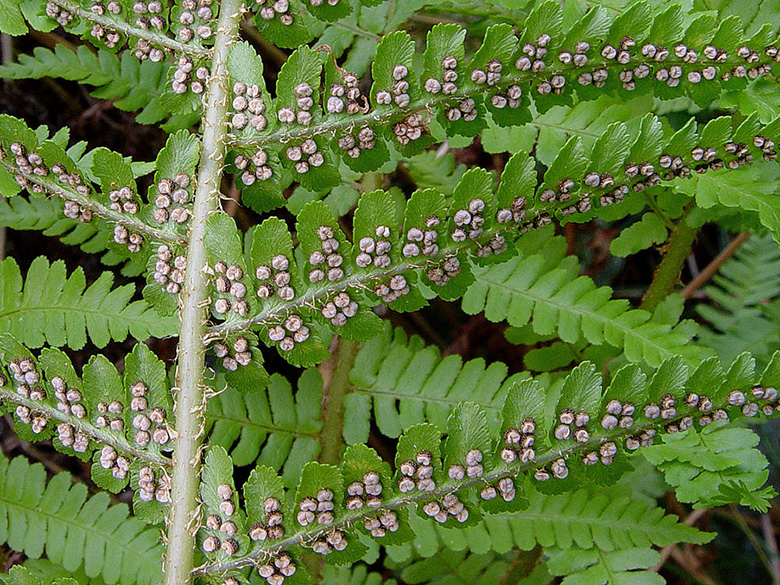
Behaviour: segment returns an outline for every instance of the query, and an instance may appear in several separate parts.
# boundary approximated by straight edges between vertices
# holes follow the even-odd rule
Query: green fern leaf
[[[752,236],[735,253],[734,257],[722,265],[709,286],[704,289],[706,295],[714,304],[699,303],[695,311],[708,322],[710,327],[700,329],[700,339],[706,345],[713,348],[722,360],[729,361],[743,351],[751,351],[762,363],[775,348],[778,326],[775,300],[780,294],[780,280],[777,275],[780,270],[780,254],[774,241],[768,236]]]
[[[488,419],[492,429],[497,429],[503,401],[513,382],[524,377],[518,374],[507,379],[507,367],[500,363],[494,363],[487,368],[483,359],[470,360],[464,364],[459,356],[452,355],[442,359],[438,350],[430,346],[426,347],[419,337],[407,338],[403,331],[386,326],[383,333],[365,343],[359,352],[353,369],[350,374],[350,381],[354,388],[346,398],[345,421],[345,435],[350,443],[359,443],[367,441],[372,410],[379,431],[386,436],[395,438],[412,425],[427,421],[436,425],[442,432],[446,431],[448,415],[459,402],[466,400],[475,401],[488,411]]]
[[[596,550],[586,551],[550,551],[547,566],[549,571],[555,575],[567,575],[560,583],[567,585],[609,585],[621,583],[630,583],[640,585],[663,585],[666,581],[661,575],[650,570],[662,559],[657,551],[650,549],[634,548],[604,553]]]
[[[0,270],[4,284],[0,301],[0,316],[4,329],[31,347],[39,347],[46,343],[80,349],[85,345],[87,338],[100,348],[112,341],[123,341],[129,335],[139,340],[170,335],[175,332],[175,323],[170,319],[161,319],[142,301],[130,301],[134,293],[132,284],[112,289],[113,276],[106,272],[87,288],[84,273],[80,267],[68,277],[62,260],[50,265],[46,258],[40,257],[33,262],[24,280],[16,261],[10,258],[3,261]]]
[[[211,443],[228,448],[235,465],[245,466],[253,464],[266,465],[281,473],[287,488],[295,485],[306,462],[313,460],[320,451],[319,433],[321,429],[320,410],[322,383],[319,373],[315,370],[308,370],[301,376],[295,395],[286,379],[277,374],[272,375],[267,389],[244,393],[229,388],[209,401],[207,414]]]
[[[7,575],[0,576],[0,581],[7,585],[79,585],[78,581],[74,579],[62,577],[46,581],[36,577],[28,568],[18,565],[11,568]]]
[[[141,123],[152,124],[173,113],[160,106],[158,99],[163,92],[168,64],[164,62],[155,63],[149,60],[140,62],[127,52],[120,57],[108,51],[100,50],[96,53],[83,45],[73,50],[59,43],[53,50],[40,47],[35,48],[32,55],[19,55],[17,63],[11,63],[0,66],[0,77],[11,79],[39,79],[45,77],[66,79],[94,86],[92,93],[95,98],[116,100],[113,105],[119,109],[127,111],[141,110],[136,119]]]
[[[467,313],[474,314],[484,310],[486,318],[495,322],[506,320],[514,327],[521,327],[530,322],[537,333],[547,335],[555,333],[564,341],[571,343],[584,339],[593,344],[608,344],[621,348],[631,362],[643,360],[654,366],[672,355],[684,355],[689,359],[696,360],[701,351],[688,344],[690,339],[684,329],[654,322],[646,311],[630,309],[626,302],[610,299],[611,292],[608,287],[597,288],[589,278],[579,275],[579,265],[574,257],[565,257],[563,240],[556,238],[548,240],[541,246],[537,236],[529,236],[518,241],[518,256],[504,263],[486,268],[474,267],[476,281],[464,295],[462,306]]]
[[[73,484],[69,473],[59,473],[47,483],[44,468],[39,464],[31,465],[20,456],[12,460],[0,459],[0,494],[0,540],[31,558],[36,558],[45,553],[53,563],[62,565],[66,570],[74,572],[83,565],[88,576],[92,578],[100,576],[106,583],[141,584],[155,584],[161,581],[160,567],[162,556],[157,530],[147,527],[139,520],[129,517],[129,510],[125,504],[109,505],[109,495],[100,493],[88,499],[86,487],[82,484]]]

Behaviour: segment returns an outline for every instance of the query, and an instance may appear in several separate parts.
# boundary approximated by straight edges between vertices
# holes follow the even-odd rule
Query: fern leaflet
[[[175,334],[176,324],[172,318],[161,318],[143,301],[131,301],[134,291],[134,285],[126,285],[112,289],[113,276],[106,272],[87,288],[84,272],[80,267],[67,277],[64,261],[57,261],[50,265],[46,257],[38,257],[31,265],[26,278],[22,277],[19,267],[11,257],[1,262],[0,273],[3,286],[0,292],[0,322],[5,330],[30,347],[40,347],[47,343],[56,346],[66,345],[74,349],[81,349],[89,338],[96,346],[103,347],[111,341],[124,341],[129,335],[139,340]]]
[[[11,460],[0,458],[0,540],[31,558],[37,558],[45,552],[49,559],[69,571],[75,571],[83,564],[88,577],[100,577],[109,585],[114,583],[148,585],[159,583],[161,577],[159,569],[162,552],[157,531],[144,525],[140,520],[129,517],[129,508],[124,504],[109,505],[109,496],[103,492],[87,499],[87,488],[82,484],[73,484],[69,473],[60,473],[47,482],[44,467],[39,464],[29,464],[22,456]]]

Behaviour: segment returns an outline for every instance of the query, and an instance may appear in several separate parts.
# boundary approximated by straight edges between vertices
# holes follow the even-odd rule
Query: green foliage
[[[306,370],[300,379],[295,395],[289,382],[278,374],[272,375],[267,388],[243,394],[228,388],[210,400],[207,418],[211,429],[209,436],[212,444],[221,445],[229,449],[234,464],[244,466],[256,464],[270,466],[276,471],[281,471],[287,487],[293,486],[298,479],[303,465],[316,457],[320,449],[320,440],[318,434],[321,429],[320,410],[322,380],[316,370]]]
[[[521,327],[530,322],[534,332],[540,335],[557,335],[565,342],[573,344],[583,340],[595,345],[608,344],[621,350],[630,361],[644,361],[654,366],[674,355],[683,355],[695,361],[701,356],[700,348],[688,344],[697,330],[693,323],[684,321],[673,326],[658,321],[648,312],[631,308],[626,301],[612,299],[612,291],[607,287],[596,287],[590,278],[579,276],[579,264],[573,256],[566,256],[566,241],[562,238],[553,236],[548,232],[543,236],[530,235],[520,239],[517,245],[517,256],[507,262],[486,268],[474,267],[475,281],[463,298],[463,310],[472,315],[484,310],[486,318],[495,322],[507,321],[512,327]]]
[[[441,432],[445,431],[450,411],[461,402],[467,400],[477,402],[488,414],[488,421],[492,429],[497,429],[502,405],[509,388],[524,375],[508,376],[505,364],[495,363],[487,366],[482,358],[464,362],[458,355],[443,357],[434,346],[426,346],[420,338],[415,336],[408,339],[402,330],[386,326],[382,334],[365,343],[358,355],[349,377],[354,390],[346,397],[346,405],[344,437],[349,444],[362,443],[368,439],[370,421],[372,413],[379,432],[393,439],[414,424],[426,421],[435,424]]]
[[[0,66],[1,78],[62,79],[93,87],[91,94],[169,132],[165,147],[139,161],[4,114],[0,121],[0,227],[40,231],[94,255],[136,281],[114,288],[111,271],[95,277],[40,256],[23,275],[12,257],[0,265],[0,397],[22,441],[52,440],[54,448],[80,460],[101,492],[91,498],[64,473],[47,482],[41,465],[0,460],[0,538],[30,559],[0,579],[11,584],[156,583],[162,580],[158,527],[166,526],[167,585],[193,572],[210,585],[337,583],[549,583],[660,583],[657,548],[680,542],[706,544],[712,537],[668,515],[644,486],[665,482],[683,504],[698,508],[738,503],[765,512],[774,493],[755,431],[729,422],[770,419],[779,411],[780,359],[776,346],[780,209],[777,191],[780,108],[773,94],[778,68],[776,10],[759,1],[694,3],[503,0],[499,3],[360,0],[173,2],[0,1],[0,32],[16,36],[33,29],[76,37]],[[686,303],[672,291],[689,248],[673,253],[682,223],[694,230],[708,224],[761,232],[726,263],[695,309],[710,328],[681,319]],[[459,355],[463,312],[503,325],[519,356],[465,360]],[[662,255],[651,312],[619,297],[627,283],[614,275],[621,259],[657,247]],[[420,324],[412,313],[430,305],[430,323],[451,323],[452,334],[427,330],[437,347],[406,331]],[[596,231],[592,247],[614,257],[583,265],[573,253],[586,230]],[[129,353],[85,356],[63,352],[128,340],[139,341]],[[107,499],[130,486],[134,512]],[[218,201],[222,193],[254,211],[255,216]],[[177,346],[142,342],[176,335]],[[458,163],[490,160],[488,169]],[[449,22],[429,23],[441,11]]]
[[[166,81],[168,63],[140,62],[127,51],[120,58],[114,53],[102,50],[96,53],[82,45],[74,51],[59,43],[53,50],[37,47],[32,56],[23,54],[19,56],[19,62],[0,65],[0,77],[8,79],[21,79],[60,78],[94,86],[93,96],[100,99],[112,99],[115,107],[127,111],[141,110],[136,119],[141,123],[152,124],[172,114],[159,103]]]
[[[713,280],[713,285],[704,289],[707,297],[713,301],[713,305],[701,303],[696,308],[697,313],[708,321],[709,327],[700,329],[700,338],[705,345],[713,348],[723,360],[731,359],[743,351],[750,351],[763,363],[775,348],[775,341],[778,328],[778,316],[776,299],[780,292],[780,283],[777,276],[780,269],[780,255],[774,242],[767,236],[762,237],[752,236],[736,252],[734,257],[722,265]]]
[[[162,549],[158,542],[156,530],[147,527],[140,521],[129,516],[130,510],[125,504],[110,505],[108,494],[100,493],[88,498],[86,485],[72,483],[70,474],[62,471],[47,482],[44,467],[39,464],[30,465],[22,457],[11,459],[0,459],[0,493],[0,540],[31,558],[37,558],[45,553],[53,563],[62,565],[66,570],[74,572],[83,565],[88,577],[101,577],[107,584],[122,583],[154,584],[160,582],[159,565]],[[39,581],[17,569],[9,583],[37,584]]]
[[[19,267],[12,257],[1,262],[0,279],[4,283],[0,300],[0,323],[3,330],[15,336],[27,346],[37,348],[47,344],[81,349],[88,339],[98,347],[103,347],[111,341],[123,341],[129,336],[141,340],[173,334],[176,330],[174,322],[170,318],[162,319],[143,301],[131,301],[135,287],[127,285],[112,289],[113,277],[110,273],[104,273],[86,289],[86,277],[80,266],[68,277],[64,262],[58,261],[50,265],[46,257],[38,257],[31,265],[25,279],[21,274]]]

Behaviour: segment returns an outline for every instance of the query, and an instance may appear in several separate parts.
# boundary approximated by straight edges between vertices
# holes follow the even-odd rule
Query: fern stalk
[[[185,280],[181,293],[181,326],[178,361],[177,383],[179,388],[175,409],[177,436],[174,444],[172,477],[171,508],[168,526],[168,546],[165,564],[165,584],[178,585],[189,583],[193,567],[194,539],[198,527],[198,506],[197,497],[199,481],[201,445],[205,421],[205,407],[202,380],[205,348],[203,342],[208,316],[208,277],[202,270],[207,264],[207,253],[204,241],[207,218],[219,208],[219,189],[226,150],[225,140],[227,127],[228,79],[226,64],[229,46],[237,39],[241,7],[241,0],[226,0],[221,4],[203,121],[203,134],[197,183],[189,240]]]
[[[322,451],[320,459],[323,463],[338,464],[342,455],[342,430],[344,426],[345,399],[351,388],[349,380],[349,375],[355,363],[359,347],[358,343],[339,337],[337,341],[337,346],[331,357],[332,372],[330,378],[325,384],[323,390],[323,426],[321,434],[322,444]]]
[[[639,307],[653,313],[658,306],[673,290],[675,285],[678,281],[683,264],[690,254],[692,246],[698,234],[698,228],[692,227],[688,224],[684,215],[669,238],[666,252],[661,263],[655,273],[652,281]]]

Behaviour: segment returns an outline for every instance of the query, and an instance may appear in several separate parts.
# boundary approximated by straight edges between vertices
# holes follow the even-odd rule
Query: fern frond
[[[211,444],[220,445],[229,450],[234,464],[240,466],[256,464],[269,466],[281,473],[287,487],[294,486],[305,463],[315,459],[320,450],[319,434],[322,424],[320,417],[320,405],[322,398],[322,380],[317,370],[306,370],[299,380],[297,390],[293,396],[291,384],[279,374],[272,375],[267,388],[263,390],[241,393],[231,388],[227,388],[209,401],[206,416]]]
[[[426,583],[439,585],[461,583],[470,583],[476,585],[494,585],[502,582],[502,578],[508,574],[512,566],[507,559],[495,554],[487,554],[477,555],[464,552],[447,550],[437,554],[429,558],[417,560],[404,567],[395,570],[404,583],[415,584]],[[522,584],[523,580],[512,582]]]
[[[733,178],[728,181],[750,180],[744,169],[778,168],[774,162],[748,164],[751,158],[775,156],[761,149],[775,148],[760,132],[753,117],[735,128],[731,117],[716,118],[698,131],[693,122],[674,133],[651,114],[641,119],[633,137],[624,123],[611,124],[587,154],[579,137],[568,139],[538,184],[533,160],[519,152],[507,164],[496,192],[489,172],[475,169],[463,174],[449,198],[433,189],[417,190],[407,202],[403,220],[398,215],[398,207],[391,193],[378,191],[362,195],[354,218],[353,247],[323,202],[311,202],[300,212],[297,230],[302,258],[293,253],[292,240],[285,226],[261,226],[253,232],[253,240],[263,242],[248,265],[240,252],[240,235],[230,219],[211,218],[216,242],[234,241],[231,256],[217,243],[210,252],[213,266],[221,261],[241,267],[246,300],[217,290],[213,296],[212,317],[227,320],[211,329],[216,335],[257,325],[266,344],[278,342],[284,356],[296,365],[310,365],[322,357],[322,345],[313,334],[298,344],[281,326],[288,315],[300,317],[311,331],[309,323],[318,322],[351,339],[366,340],[376,329],[376,318],[366,310],[356,310],[352,319],[326,307],[338,296],[362,309],[361,298],[370,305],[382,302],[397,310],[415,310],[425,304],[421,280],[444,300],[457,299],[471,287],[474,312],[484,307],[476,299],[488,293],[484,283],[472,284],[476,274],[495,276],[494,291],[522,260],[499,267],[492,266],[512,256],[517,235],[551,223],[553,215],[564,221],[585,221],[598,215],[612,219],[641,210],[647,200],[638,194],[652,189],[661,182],[660,171],[673,187],[708,176]],[[654,322],[648,313],[630,311],[619,301],[609,301],[606,289],[597,289],[587,278],[574,279],[574,264],[558,271],[535,258],[526,261],[553,271],[538,273],[546,292],[558,292],[564,307],[581,299],[585,313],[563,312],[560,333],[565,340],[582,336],[596,343],[607,342],[627,350],[631,360],[647,359],[656,364],[685,345],[692,334],[689,323],[670,330],[668,325]],[[293,285],[277,287],[271,280],[275,275],[269,264],[274,257],[283,255]],[[555,315],[559,307],[542,298],[532,306],[538,313]],[[726,194],[723,203],[751,212],[753,195],[746,201],[730,199]],[[505,297],[495,294],[497,318],[506,317]],[[773,229],[780,229],[770,214],[759,213],[759,218]],[[703,148],[708,144],[722,144],[727,168],[714,147]],[[700,183],[697,200],[714,195]],[[379,240],[386,242],[383,255],[373,252]],[[278,163],[264,157],[271,174]],[[278,331],[278,340],[266,337],[271,329]],[[324,266],[328,255],[337,267]],[[693,167],[698,179],[688,178]]]
[[[770,236],[752,236],[740,246],[733,257],[723,264],[712,281],[713,285],[705,287],[704,292],[715,304],[698,303],[695,311],[708,322],[709,327],[701,327],[699,337],[703,344],[713,348],[722,360],[732,359],[739,353],[749,350],[760,359],[765,360],[776,344],[777,334],[780,326],[764,303],[770,302],[772,307],[780,293],[780,252]]]
[[[47,577],[47,580],[37,576],[25,566],[15,565],[6,575],[0,575],[0,582],[6,585],[79,585],[79,581],[68,577],[64,574],[60,574],[55,577]]]
[[[147,222],[147,206],[141,207],[137,199],[133,167],[119,154],[103,148],[90,152],[88,157],[77,156],[78,152],[73,150],[67,151],[56,139],[40,138],[20,119],[3,114],[0,118],[0,145],[5,153],[22,152],[26,154],[13,156],[13,162],[6,156],[0,160],[2,172],[15,178],[18,183],[34,193],[46,193],[60,197],[71,204],[70,217],[86,222],[91,221],[93,213],[120,225],[131,232],[145,235],[157,242],[179,242],[183,239],[170,225],[159,229]],[[118,206],[110,198],[110,193],[123,187],[131,189],[130,199],[136,206],[123,208],[124,199]],[[90,181],[100,183],[100,189],[94,189]],[[28,156],[34,154],[35,164],[30,163]],[[15,196],[15,192],[1,193],[6,196]]]
[[[127,51],[120,57],[106,50],[91,51],[87,46],[82,45],[73,50],[59,43],[53,50],[37,46],[32,55],[20,54],[17,63],[10,63],[0,66],[0,78],[11,79],[39,79],[45,77],[66,79],[94,86],[93,96],[102,99],[112,99],[114,107],[127,111],[141,110],[136,118],[139,123],[155,123],[172,113],[160,107],[159,98],[163,91],[169,67],[167,63],[147,61],[140,62]]]
[[[373,86],[369,95],[346,98],[343,91],[351,85],[345,72],[340,80],[329,76],[327,64],[324,68],[328,92],[313,99],[314,105],[300,112],[287,104],[297,84],[288,83],[284,74],[277,85],[277,100],[254,129],[247,125],[247,114],[238,109],[234,120],[235,144],[251,158],[250,145],[272,152],[287,164],[286,150],[313,139],[324,156],[324,166],[290,164],[294,181],[308,181],[308,173],[319,174],[333,163],[328,158],[342,157],[351,166],[365,160],[365,170],[374,170],[388,159],[373,152],[374,147],[389,145],[405,156],[417,152],[433,140],[427,130],[432,115],[444,127],[445,135],[460,134],[471,136],[485,127],[488,111],[499,126],[515,126],[529,121],[529,93],[540,113],[558,105],[569,105],[576,87],[579,100],[592,100],[604,95],[617,95],[624,101],[635,95],[690,96],[695,102],[708,103],[725,88],[743,87],[747,71],[743,58],[734,58],[742,38],[749,38],[747,52],[755,51],[761,62],[771,66],[772,59],[760,55],[776,36],[766,27],[748,37],[736,17],[724,18],[719,25],[711,14],[702,14],[686,23],[680,6],[667,6],[654,18],[666,26],[649,27],[654,15],[646,3],[637,3],[625,14],[614,18],[595,8],[573,23],[571,36],[561,34],[562,13],[554,3],[541,2],[527,19],[524,30],[516,37],[505,23],[487,28],[483,44],[467,66],[464,62],[464,30],[454,25],[437,25],[430,31],[421,75],[409,74],[414,48],[411,38],[399,32],[386,35],[379,44],[372,70]],[[313,76],[323,72],[322,61],[305,48],[290,56],[292,61],[309,61]],[[698,59],[686,60],[673,54],[662,58],[654,55],[680,44],[695,51]],[[454,56],[452,71],[457,73],[457,84],[443,79],[442,59]],[[703,57],[709,43],[725,49],[726,61]],[[408,88],[393,95],[390,90],[396,80],[405,82]],[[236,73],[232,82],[257,83]],[[405,67],[397,80],[391,76],[397,65]],[[487,83],[487,61],[496,69]],[[334,82],[343,89],[330,96]],[[323,144],[322,135],[332,137],[331,144]],[[620,45],[626,36],[636,44]],[[395,128],[395,133],[382,130],[381,126]],[[534,44],[542,37],[544,47]],[[314,88],[321,84],[304,81]],[[366,128],[362,139],[356,134]],[[327,111],[323,118],[319,104]],[[274,145],[285,143],[283,151]],[[767,70],[759,65],[759,75]]]
[[[597,287],[589,277],[579,276],[579,264],[576,257],[566,256],[566,243],[563,237],[547,237],[542,239],[526,238],[518,241],[517,256],[504,263],[487,267],[472,267],[476,279],[463,297],[462,306],[466,313],[473,314],[484,311],[486,318],[494,322],[507,321],[511,326],[521,327],[529,323],[537,334],[544,335],[556,334],[566,343],[576,343],[583,339],[594,345],[608,344],[619,348],[630,361],[644,361],[654,366],[675,355],[681,355],[692,361],[701,359],[703,351],[690,343],[697,330],[692,322],[683,322],[674,327],[653,321],[651,312],[631,308],[627,300],[613,300],[610,287]]]
[[[172,409],[165,366],[145,345],[139,344],[126,356],[124,381],[113,365],[102,355],[94,357],[83,369],[83,374],[80,378],[66,354],[56,349],[45,347],[37,358],[23,345],[7,333],[0,335],[0,362],[4,366],[0,378],[0,393],[9,410],[15,408],[17,434],[26,440],[40,440],[57,437],[53,444],[57,449],[85,460],[94,459],[92,480],[107,490],[118,492],[126,486],[130,478],[130,465],[135,459],[158,470],[167,467],[171,461],[160,452],[169,448],[172,430],[168,422]],[[138,430],[132,423],[148,428]]]
[[[554,391],[528,379],[514,384],[503,403],[501,433],[489,428],[487,413],[474,403],[461,402],[450,414],[444,443],[439,428],[427,423],[411,426],[399,437],[395,458],[396,471],[391,481],[387,464],[363,444],[348,447],[340,467],[311,462],[304,467],[290,508],[281,478],[269,467],[258,467],[249,479],[245,493],[249,541],[244,535],[223,547],[216,520],[203,529],[208,563],[199,570],[205,574],[224,573],[285,552],[297,567],[300,543],[337,564],[357,561],[367,548],[354,538],[354,530],[392,547],[413,540],[420,518],[431,517],[444,527],[478,530],[484,516],[512,512],[507,519],[531,522],[519,527],[514,539],[525,539],[522,548],[532,548],[538,540],[543,546],[561,548],[590,547],[608,568],[618,559],[646,555],[633,549],[669,543],[670,538],[699,541],[711,538],[665,517],[661,510],[649,511],[649,504],[605,492],[593,496],[630,468],[630,453],[651,445],[656,436],[700,437],[696,426],[706,427],[728,419],[774,415],[778,401],[777,385],[780,380],[780,356],[778,352],[762,375],[756,374],[752,358],[743,354],[724,373],[714,357],[691,371],[679,356],[662,362],[650,380],[633,364],[618,371],[607,388],[591,363],[579,364]],[[721,482],[708,481],[708,488],[720,491],[720,497],[760,501],[769,491],[756,488],[765,482],[765,460],[740,470],[738,490],[728,476]],[[209,486],[232,485],[232,465],[226,451],[216,447],[210,455],[216,463],[206,466]],[[225,520],[218,499],[207,489],[206,512]],[[730,463],[717,457],[690,465],[672,456],[674,463],[689,471],[703,465]],[[630,525],[627,539],[616,538],[613,525],[618,518]],[[328,501],[327,516],[307,514],[319,502]],[[490,532],[484,529],[480,547],[477,553],[490,551]],[[571,493],[581,488],[583,482],[594,484],[593,490],[573,499]],[[565,529],[560,514],[574,514],[571,530]],[[524,516],[524,510],[533,510],[539,505],[538,516]],[[626,546],[622,553],[606,554],[620,546]],[[568,497],[547,497],[568,492]],[[638,563],[630,569],[650,566]],[[277,511],[282,517],[269,520]]]
[[[121,273],[126,276],[137,276],[146,269],[146,260],[122,247],[116,246],[112,238],[112,231],[109,223],[99,218],[95,218],[90,222],[86,223],[63,216],[63,200],[32,194],[28,198],[17,196],[7,200],[0,200],[0,226],[18,230],[41,230],[44,235],[58,237],[65,244],[78,246],[86,253],[101,254],[101,262],[107,266],[121,265]]]
[[[0,541],[32,558],[39,558],[44,552],[53,563],[62,565],[66,570],[75,571],[83,565],[88,577],[100,577],[108,584],[155,584],[160,582],[160,570],[162,551],[157,530],[145,526],[141,521],[129,516],[130,510],[125,504],[109,505],[110,500],[107,494],[101,493],[89,498],[87,488],[82,484],[73,484],[69,473],[60,473],[47,482],[44,467],[39,464],[30,464],[21,456],[9,461],[3,457],[0,462]]]
[[[346,396],[344,437],[349,444],[365,443],[368,439],[372,416],[380,432],[386,436],[395,438],[412,425],[424,422],[435,424],[443,433],[446,429],[447,420],[453,408],[459,403],[466,400],[479,404],[488,414],[489,425],[496,430],[500,419],[502,405],[510,388],[518,381],[527,378],[527,373],[508,376],[506,366],[499,362],[486,366],[485,361],[480,358],[464,362],[457,354],[442,358],[437,347],[425,345],[421,338],[414,336],[408,338],[402,329],[386,325],[382,334],[364,343],[359,352],[350,375],[351,392]]]
[[[596,549],[588,551],[569,550],[565,551],[550,551],[547,564],[548,570],[554,575],[566,576],[562,583],[566,585],[578,584],[607,585],[626,582],[648,585],[664,585],[665,579],[652,569],[662,560],[659,551],[648,548],[633,548],[616,551],[604,552]]]
[[[57,261],[50,265],[46,257],[38,257],[32,263],[25,278],[19,268],[13,257],[0,262],[0,279],[4,283],[0,295],[0,322],[4,331],[14,336],[27,346],[37,349],[45,344],[81,349],[88,340],[101,348],[113,341],[123,341],[129,336],[141,341],[153,337],[163,337],[175,334],[177,325],[175,319],[159,317],[144,301],[131,301],[135,291],[133,284],[113,288],[113,274],[106,272],[87,288],[83,270],[79,267],[71,275],[67,275],[64,262]]]
[[[530,550],[540,544],[545,550],[564,549],[614,551],[637,547],[664,546],[672,542],[708,542],[713,536],[680,523],[675,516],[666,514],[664,510],[652,504],[636,500],[630,489],[623,487],[600,488],[592,485],[553,496],[530,488],[524,495],[528,498],[527,507],[514,513],[503,513],[485,516],[479,524],[456,531],[444,527],[429,519],[413,516],[409,518],[415,532],[415,540],[387,550],[395,562],[405,562],[418,556],[431,558],[443,551],[467,551],[473,554],[505,554],[513,549]]]

